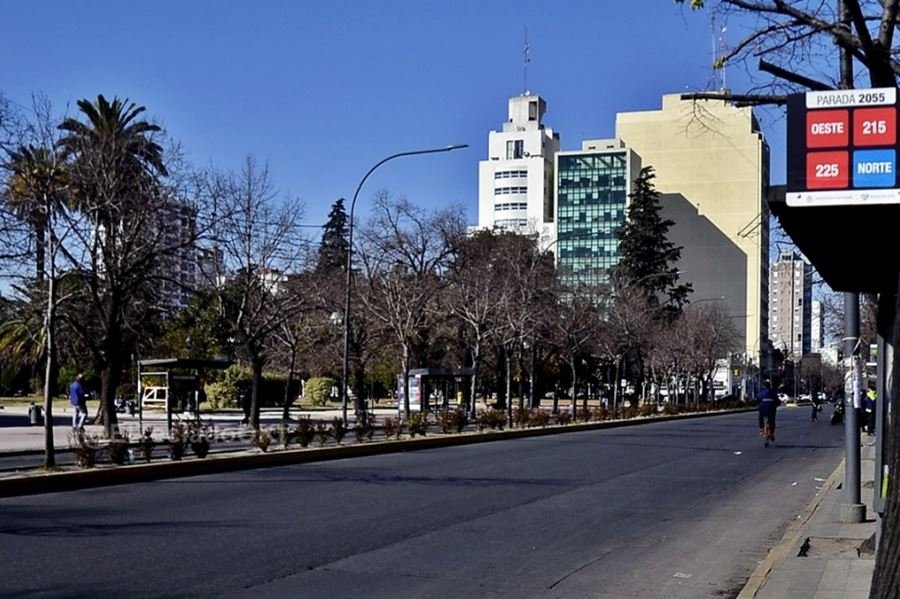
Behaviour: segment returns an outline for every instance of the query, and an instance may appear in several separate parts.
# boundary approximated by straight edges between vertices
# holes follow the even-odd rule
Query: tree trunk
[[[472,348],[472,357],[473,355],[472,366],[473,372],[471,382],[471,390],[469,410],[471,420],[476,418],[476,400],[477,378],[481,357],[481,341],[480,336],[477,336]]]
[[[260,412],[261,404],[260,391],[264,361],[261,356],[255,356],[251,359],[252,375],[250,420],[249,423],[252,429],[259,430],[260,426]]]
[[[571,411],[573,419],[576,417],[577,408],[576,403],[577,378],[576,365],[576,357],[573,353],[569,362],[572,376],[571,399]]]
[[[51,271],[48,284],[48,291],[47,308],[45,322],[45,345],[46,367],[44,381],[43,397],[45,422],[44,421],[45,452],[44,467],[49,468],[55,467],[55,446],[54,442],[52,405],[53,395],[53,383],[56,367],[56,340],[55,336],[56,326],[56,296],[55,275],[51,260]],[[50,254],[54,252],[53,247]]]
[[[504,352],[506,372],[505,374],[506,394],[505,403],[507,412],[508,426],[512,427],[513,420],[512,413],[511,388],[512,384],[511,367],[511,352],[506,348],[504,348]]]
[[[410,362],[410,352],[408,344],[403,344],[402,352],[404,389],[404,418],[409,419],[410,411],[410,386],[409,382]],[[422,399],[421,395],[423,391],[420,387],[419,391],[420,395],[420,408],[422,404]]]
[[[615,417],[616,415],[618,404],[618,397],[620,385],[619,383],[620,375],[620,369],[621,359],[616,355],[615,372],[615,378],[613,382],[613,397],[612,416]]]
[[[104,434],[109,440],[118,437],[118,425],[114,402],[116,390],[120,381],[121,373],[120,361],[118,357],[111,356],[107,361],[106,365],[101,374],[100,414],[104,428]]]
[[[522,365],[523,363],[521,349],[517,353],[517,363],[519,375],[518,388],[519,386],[519,409],[524,411],[525,407],[524,380],[524,373]]]
[[[282,419],[285,422],[289,420],[290,408],[292,402],[291,393],[291,389],[293,382],[293,375],[296,357],[296,349],[292,348],[290,351],[289,367],[287,375],[284,397]]]

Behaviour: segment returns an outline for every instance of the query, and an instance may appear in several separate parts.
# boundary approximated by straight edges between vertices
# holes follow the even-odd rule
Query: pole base
[[[865,521],[866,517],[866,504],[842,504],[840,512],[840,523],[861,523]]]

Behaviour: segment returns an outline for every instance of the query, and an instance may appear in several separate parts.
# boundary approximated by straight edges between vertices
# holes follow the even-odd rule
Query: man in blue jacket
[[[74,430],[83,430],[85,421],[87,417],[87,411],[86,398],[83,380],[83,374],[80,373],[76,375],[75,379],[70,386],[69,394],[70,402],[73,407],[72,425]]]
[[[758,396],[758,417],[760,433],[762,436],[765,419],[768,417],[771,437],[774,442],[775,427],[776,425],[776,416],[777,406],[781,403],[771,386],[771,381],[766,380],[760,390]]]

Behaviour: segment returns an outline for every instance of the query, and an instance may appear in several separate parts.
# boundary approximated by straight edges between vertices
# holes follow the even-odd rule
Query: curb
[[[754,599],[767,580],[769,575],[777,562],[784,560],[799,540],[805,533],[805,527],[816,512],[828,493],[832,492],[843,476],[846,462],[844,458],[822,486],[816,497],[807,507],[799,520],[793,522],[784,535],[780,543],[770,550],[765,559],[758,565],[737,597],[737,599]]]
[[[167,461],[152,463],[51,473],[32,473],[0,479],[0,497],[7,497],[57,492],[114,485],[220,473],[224,472],[370,456],[401,452],[440,448],[513,439],[617,428],[672,421],[692,419],[755,411],[756,407],[655,417],[549,426],[541,428],[453,434],[445,436],[387,441],[318,448],[289,449],[270,453],[236,455],[230,454],[183,461]]]

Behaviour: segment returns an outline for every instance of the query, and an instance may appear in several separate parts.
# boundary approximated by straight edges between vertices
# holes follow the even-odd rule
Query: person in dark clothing
[[[820,404],[817,393],[813,393],[811,403],[812,404],[811,411],[811,416],[810,418],[811,422],[818,422],[818,414],[820,410]]]
[[[768,418],[769,422],[770,431],[773,441],[776,424],[776,414],[777,408],[780,403],[776,393],[772,390],[770,381],[766,381],[760,389],[758,397],[758,418],[760,433],[762,436],[764,427],[765,419]]]

